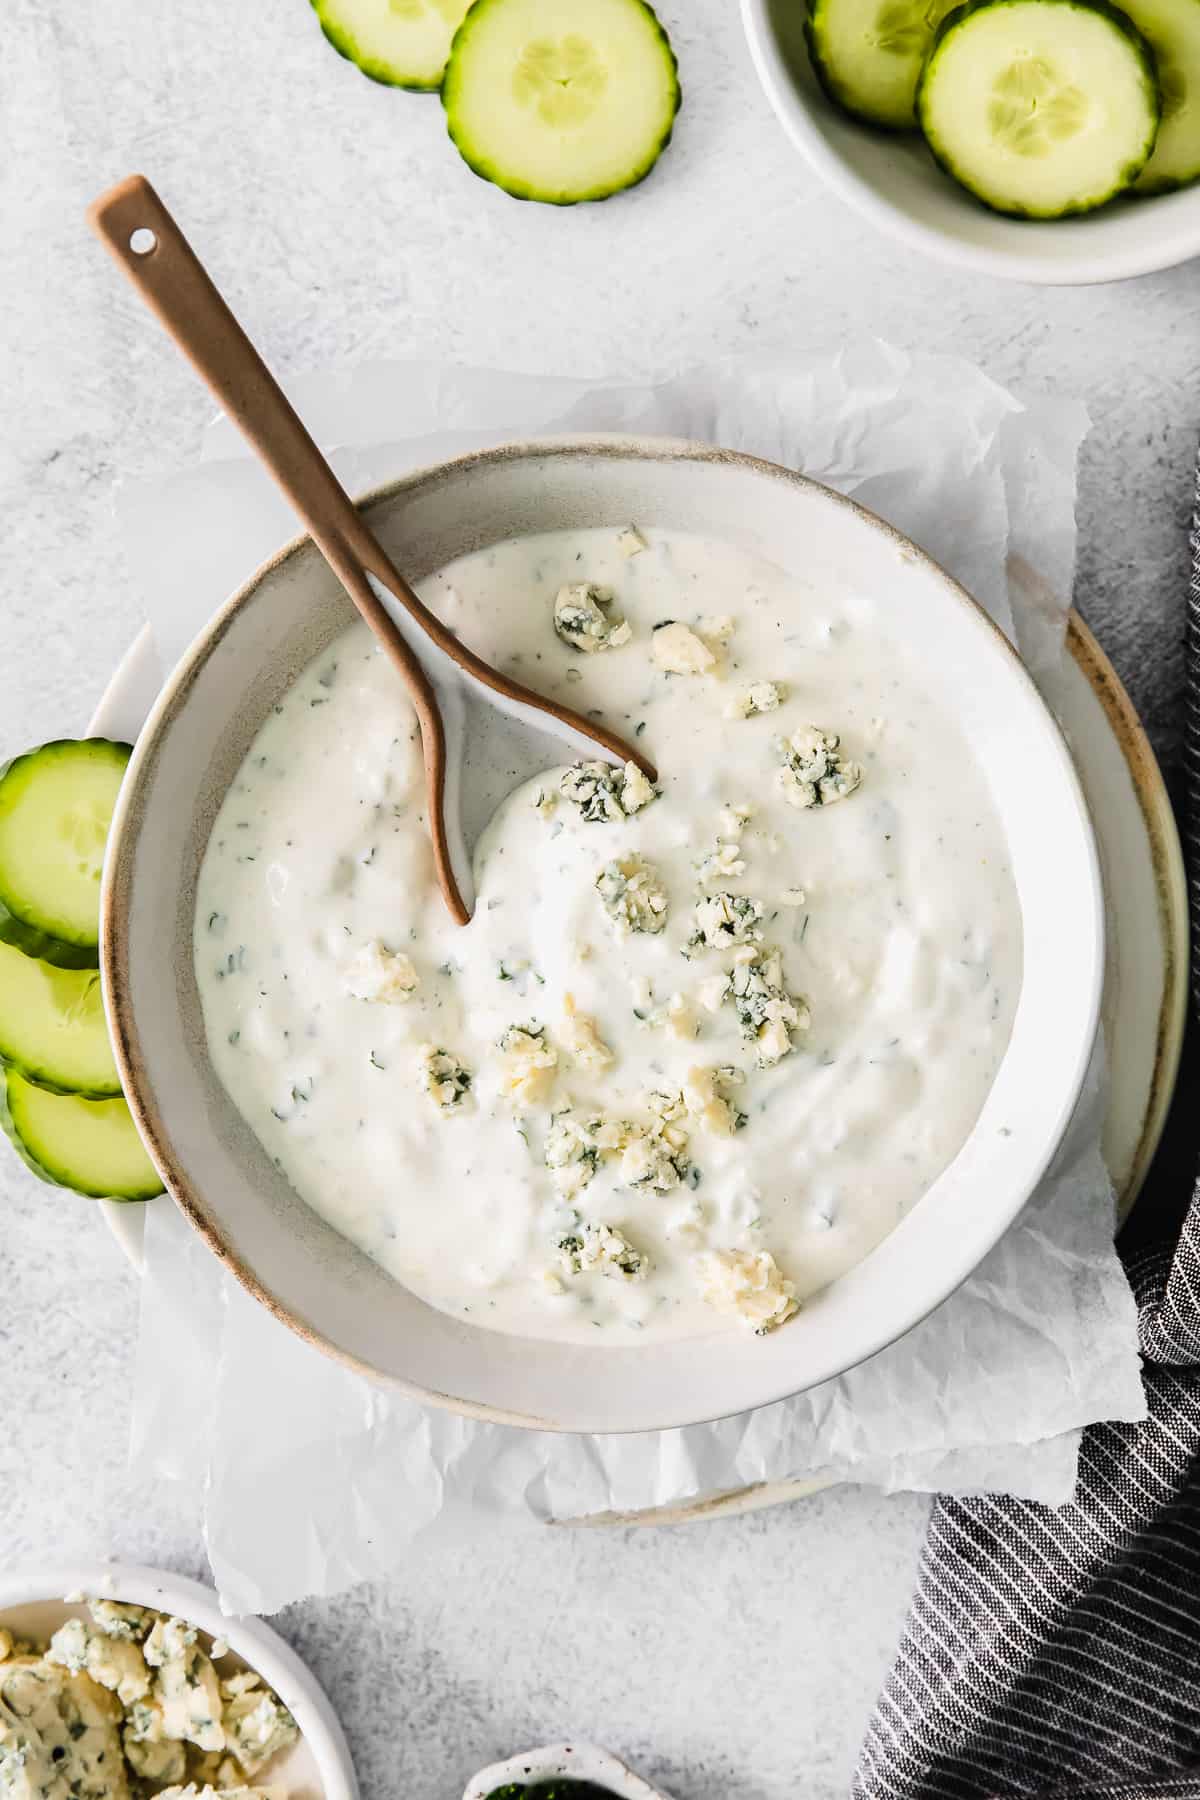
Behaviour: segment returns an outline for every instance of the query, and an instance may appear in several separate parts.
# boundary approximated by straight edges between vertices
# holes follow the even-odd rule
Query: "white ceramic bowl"
[[[541,1747],[510,1758],[481,1770],[465,1789],[464,1800],[486,1800],[498,1788],[509,1785],[527,1785],[562,1779],[590,1782],[607,1790],[619,1800],[669,1800],[666,1796],[609,1751],[585,1742]]]
[[[1034,222],[1004,218],[978,205],[935,165],[918,136],[874,131],[850,118],[829,101],[815,78],[804,40],[805,0],[741,0],[743,21],[754,65],[770,102],[791,141],[835,192],[879,228],[910,248],[965,269],[1039,284],[1078,285],[1119,280],[1171,267],[1200,254],[1200,186],[1139,201],[1119,201],[1092,215],[1059,221]]]
[[[1024,918],[1024,978],[1010,1047],[975,1129],[960,1154],[900,1225],[869,1257],[767,1339],[736,1333],[634,1346],[561,1345],[500,1334],[433,1309],[390,1278],[298,1200],[240,1117],[209,1064],[192,964],[192,922],[197,870],[220,803],[270,705],[352,615],[340,588],[310,544],[298,542],[256,575],[193,645],[164,689],[136,748],[117,812],[102,898],[104,982],[115,1048],[127,1094],[155,1160],[186,1215],[249,1290],[304,1337],[361,1370],[466,1412],[544,1429],[603,1432],[664,1428],[745,1411],[814,1385],[858,1363],[909,1329],[968,1276],[1020,1210],[1061,1139],[1077,1097],[1096,1030],[1103,963],[1103,928],[1096,850],[1079,784],[1060,733],[1006,640],[951,579],[897,533],[850,502],[788,471],[739,455],[671,443],[592,438],[485,451],[402,479],[371,502],[369,516],[399,565],[418,580],[454,557],[529,530],[639,522],[711,534],[746,546],[836,592],[868,591],[885,599],[935,693],[974,742],[1007,835]]]
[[[0,1575],[0,1627],[41,1647],[68,1618],[87,1615],[85,1606],[64,1597],[78,1594],[139,1605],[184,1618],[198,1627],[206,1639],[223,1638],[235,1659],[260,1675],[293,1715],[302,1734],[296,1744],[270,1766],[269,1785],[288,1800],[358,1800],[358,1789],[348,1746],[333,1709],[313,1675],[274,1630],[257,1618],[235,1619],[222,1615],[214,1591],[185,1577],[146,1567],[96,1563]]]

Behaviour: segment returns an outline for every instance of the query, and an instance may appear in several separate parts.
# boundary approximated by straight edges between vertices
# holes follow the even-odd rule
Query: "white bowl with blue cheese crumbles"
[[[317,1681],[278,1635],[258,1619],[225,1619],[211,1590],[181,1576],[146,1568],[96,1564],[22,1575],[0,1575],[0,1791],[10,1800],[269,1800],[357,1800],[358,1790],[344,1735]]]
[[[467,928],[453,925],[433,883],[416,721],[389,665],[308,546],[292,546],[228,605],[169,682],[131,763],[105,886],[105,968],[111,1016],[130,1100],[172,1192],[250,1290],[320,1346],[426,1397],[516,1422],[590,1431],[663,1427],[761,1405],[848,1368],[914,1324],[972,1270],[1023,1204],[1059,1141],[1077,1096],[1096,1027],[1104,937],[1094,843],[1069,753],[1015,654],[978,608],[910,543],[847,501],[782,469],[702,448],[604,439],[488,451],[404,480],[373,502],[372,521],[432,608],[484,657],[645,747],[659,779],[583,761],[514,786],[493,750],[465,772],[498,803],[476,850],[477,909]]]

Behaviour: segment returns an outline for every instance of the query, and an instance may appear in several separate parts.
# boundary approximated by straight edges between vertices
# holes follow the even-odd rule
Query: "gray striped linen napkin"
[[[916,1800],[920,1797],[1055,1796],[1062,1800],[1200,1800],[1200,1179],[1195,1181],[1182,1223],[1161,1157],[1151,1190],[1142,1197],[1135,1219],[1164,1215],[1176,1225],[1166,1239],[1123,1254],[1137,1302],[1149,1415],[1142,1424],[1093,1426],[1083,1437],[1076,1498],[1060,1509],[1004,1497],[936,1501],[898,1653],[870,1723],[853,1783],[855,1800]],[[1193,937],[1192,1004],[1200,1004],[1200,489],[1198,484],[1187,621],[1186,830]]]

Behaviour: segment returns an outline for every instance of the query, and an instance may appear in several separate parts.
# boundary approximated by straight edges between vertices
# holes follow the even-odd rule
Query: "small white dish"
[[[591,1782],[607,1790],[620,1800],[668,1800],[668,1796],[650,1784],[609,1751],[587,1743],[576,1742],[542,1747],[489,1766],[475,1776],[465,1789],[464,1800],[486,1800],[497,1789],[511,1784],[522,1785],[562,1779]]]
[[[258,1674],[271,1687],[296,1720],[301,1735],[297,1743],[269,1767],[269,1784],[289,1800],[358,1800],[359,1792],[347,1741],[331,1705],[312,1673],[274,1630],[258,1618],[229,1618],[222,1614],[215,1591],[188,1578],[146,1567],[99,1562],[0,1575],[0,1627],[40,1647],[70,1617],[86,1617],[86,1607],[65,1597],[109,1598],[185,1618],[210,1639],[222,1638],[235,1659]]]
[[[246,1289],[312,1345],[417,1397],[500,1422],[575,1432],[659,1430],[748,1411],[816,1385],[864,1360],[911,1328],[965,1280],[1019,1212],[1057,1149],[1081,1087],[1097,1025],[1105,951],[1097,849],[1076,772],[1060,732],[1010,645],[957,584],[900,534],[856,505],[797,474],[743,455],[675,442],[596,437],[504,446],[409,475],[369,501],[372,524],[417,580],[469,549],[528,531],[642,520],[739,542],[829,589],[886,596],[892,628],[925,669],[930,688],[976,746],[1010,850],[1024,924],[1024,979],[1010,1046],[977,1124],[957,1158],[872,1255],[809,1302],[787,1328],[763,1340],[741,1332],[631,1346],[559,1345],[492,1332],[430,1307],[386,1274],[300,1202],[251,1133],[211,1069],[191,959],[196,876],[214,817],[260,722],[284,689],[345,623],[349,606],[310,543],[295,543],[257,574],[204,631],[164,687],[138,743],[116,815],[102,898],[104,982],[116,1054],[128,1100],[156,1163],[187,1217]]]
[[[769,101],[787,135],[818,175],[845,201],[878,228],[912,249],[963,269],[1043,285],[1082,285],[1120,280],[1176,266],[1200,254],[1200,185],[1147,199],[1116,202],[1091,215],[1058,221],[1024,221],[996,215],[974,201],[936,166],[918,135],[875,131],[842,113],[825,95],[814,75],[804,38],[805,0],[741,0],[742,18],[754,66]]]

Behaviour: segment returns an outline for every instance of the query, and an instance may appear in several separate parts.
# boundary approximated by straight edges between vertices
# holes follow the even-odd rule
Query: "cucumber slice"
[[[96,1101],[48,1093],[10,1070],[0,1078],[0,1126],[30,1169],[44,1181],[90,1197],[143,1202],[162,1192],[163,1184],[143,1146],[124,1099]]]
[[[1144,196],[1188,185],[1200,176],[1200,0],[1122,0],[1122,7],[1149,44],[1155,63],[1162,103],[1162,116],[1154,151],[1134,184],[1134,193]]]
[[[442,89],[448,131],[459,152],[476,173],[516,197],[560,205],[605,198],[644,179],[670,139],[680,99],[676,60],[665,32],[646,0],[475,0],[455,37]]]
[[[915,95],[919,76],[936,28],[948,6],[948,0],[812,0],[804,29],[814,70],[828,95],[845,111],[868,123],[894,130],[916,129]]]
[[[29,955],[68,968],[95,968],[98,960],[99,890],[105,846],[115,804],[131,747],[101,739],[51,742],[0,767],[0,943],[15,945]]]
[[[933,156],[953,178],[992,210],[1021,217],[1054,218],[1091,211],[1132,185],[1154,149],[1160,114],[1159,91],[1148,46],[1126,16],[1101,0],[970,0],[943,20],[918,85],[917,114]]]
[[[53,1092],[104,1098],[120,1094],[121,1086],[107,1032],[98,971],[62,969],[33,958],[7,944],[0,944],[0,1062],[12,1067],[29,1080]]]
[[[440,86],[454,34],[472,0],[311,0],[322,30],[332,46],[371,80],[386,85],[419,91],[434,91]]]

